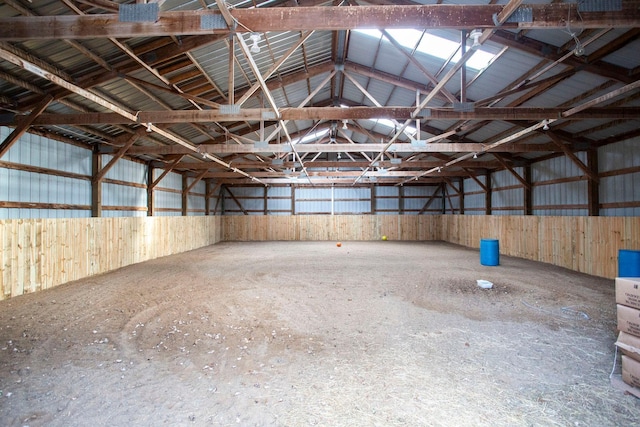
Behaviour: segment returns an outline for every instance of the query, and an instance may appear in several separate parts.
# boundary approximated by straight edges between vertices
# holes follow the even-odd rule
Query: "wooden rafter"
[[[38,116],[40,114],[46,109],[53,99],[50,95],[47,95],[42,98],[40,102],[31,112],[24,122],[15,128],[12,132],[0,145],[0,158],[2,158],[19,138],[26,132]]]
[[[384,6],[334,7],[274,8],[232,9],[228,18],[241,23],[235,31],[244,31],[248,28],[256,32],[310,30],[331,31],[370,27],[383,28],[396,28],[419,27],[457,29],[479,28],[484,29],[497,27],[492,16],[502,13],[504,6],[498,5],[419,5],[415,6],[390,5]],[[53,17],[13,18],[0,18],[0,40],[10,41],[47,38],[51,39],[116,37],[127,38],[176,35],[192,35],[218,33],[228,34],[228,29],[204,29],[200,24],[202,15],[218,15],[220,11],[184,11],[160,12],[157,21],[152,23],[140,23],[120,22],[117,14],[107,14],[76,16],[61,15]],[[539,29],[566,29],[567,16],[578,17],[576,3],[553,4],[529,5],[532,15],[531,22],[504,22],[502,28]],[[636,27],[640,21],[640,13],[633,2],[623,2],[622,10],[606,12],[580,12],[580,27],[587,28]]]
[[[411,107],[376,106],[378,107],[353,107],[349,108],[333,107],[301,107],[281,108],[279,116],[270,115],[268,109],[243,109],[238,113],[220,112],[220,108],[203,110],[145,111],[138,113],[136,121],[130,120],[120,114],[110,113],[42,114],[34,120],[34,125],[74,125],[147,123],[189,123],[232,122],[248,120],[276,121],[280,119],[285,120],[335,120],[390,119],[405,120],[411,118],[434,120],[542,120],[556,117],[565,112],[567,108],[557,107],[546,108],[538,107],[481,107],[469,112],[458,111],[452,108],[423,108],[417,116],[411,116],[415,109]],[[602,119],[640,119],[640,107],[604,107],[586,109],[568,116],[567,120]],[[0,118],[0,124],[13,125],[22,123],[25,119],[20,116],[14,116],[12,121],[9,116]]]

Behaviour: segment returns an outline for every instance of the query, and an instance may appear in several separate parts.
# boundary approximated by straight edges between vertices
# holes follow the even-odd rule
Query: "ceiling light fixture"
[[[474,153],[473,156],[474,159],[477,159],[478,157],[477,153]]]
[[[250,39],[251,39],[253,43],[250,49],[251,53],[258,53],[260,52],[260,48],[258,44],[258,43],[261,39],[261,35],[258,33],[256,33],[255,32],[250,34]]]
[[[339,151],[337,154],[337,159],[340,160],[341,158],[341,154]]]
[[[147,123],[147,125],[146,132],[151,133],[152,131],[152,123],[151,122]]]
[[[472,43],[471,49],[476,49],[480,47],[481,45],[479,41],[479,39],[482,35],[482,30],[478,29],[475,29],[471,31],[470,36],[473,40],[473,45]]]
[[[545,131],[549,130],[549,124],[548,126],[549,121],[546,119],[543,120],[543,125],[542,129]]]
[[[343,120],[342,123],[343,123],[342,128],[343,130],[347,130],[348,129],[347,124],[347,120]]]

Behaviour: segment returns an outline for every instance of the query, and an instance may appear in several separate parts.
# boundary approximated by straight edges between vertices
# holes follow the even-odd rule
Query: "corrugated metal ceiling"
[[[32,40],[10,43],[14,48],[55,67],[54,72],[131,113],[195,109],[210,110],[217,104],[227,104],[229,90],[229,37],[221,37],[212,42],[201,36],[175,36],[122,39],[93,38],[71,41],[57,40]],[[466,101],[475,102],[491,98],[491,107],[570,108],[623,87],[638,77],[640,39],[635,29],[583,30],[577,26],[551,30],[537,29],[516,32],[508,29],[483,45],[482,50],[495,54],[507,46],[506,51],[484,71],[467,68]],[[455,64],[444,59],[405,48],[412,60],[383,38],[371,37],[358,32],[316,31],[277,69],[266,78],[269,95],[258,89],[242,106],[241,111],[269,107],[268,95],[274,99],[279,110],[297,107],[336,69],[336,75],[316,93],[306,106],[367,106],[414,107],[418,88],[423,99],[434,86],[424,71],[441,80]],[[26,114],[43,93],[56,93],[57,99],[47,108],[47,113],[74,114],[84,111],[107,112],[107,108],[76,94],[65,94],[52,83],[4,60],[0,60],[0,70],[16,81],[0,79],[0,94],[16,104],[6,107],[6,111]],[[470,120],[431,119],[422,121],[423,139],[466,125],[457,134],[444,136],[442,140],[488,143],[539,121],[522,119],[519,126],[511,120],[471,121],[482,125],[468,127]],[[228,140],[227,130],[234,133],[243,141],[257,140],[260,121],[255,117],[222,123],[223,129],[214,122],[158,124],[189,144],[216,144]],[[551,127],[567,134],[566,144],[571,145],[571,133],[590,143],[638,130],[638,120],[615,118],[559,121]],[[301,31],[260,32],[260,52],[250,55],[260,73],[265,76],[286,52],[300,40]],[[123,134],[123,125],[94,124],[81,126],[66,125],[40,126],[52,133],[67,136],[93,145]],[[348,139],[357,143],[386,142],[394,136],[394,129],[364,118],[349,120]],[[236,102],[257,80],[254,70],[235,42],[233,86]],[[72,15],[72,11],[61,2],[33,0],[28,6],[34,15]],[[303,118],[288,122],[287,129],[293,138],[304,135],[310,128],[331,126],[332,120]],[[202,10],[203,1],[166,0],[161,6],[162,12]],[[636,90],[615,98],[619,107],[640,107]],[[443,86],[446,91],[459,98],[462,85],[459,72]],[[433,28],[429,33],[459,43],[460,31]],[[572,68],[581,70],[561,80],[545,86],[535,84]],[[441,93],[429,100],[428,108],[450,107],[454,105]],[[158,144],[175,145],[161,135],[147,135],[137,145],[143,146],[153,140]],[[19,17],[21,12],[3,3],[0,7],[0,17]],[[585,44],[585,57],[570,55],[575,43],[574,35]],[[230,9],[254,7],[254,1],[226,1]],[[522,139],[528,144],[540,144],[550,140],[542,134]],[[593,89],[626,73],[629,77],[599,91]],[[529,160],[549,153],[524,152],[512,157]],[[499,93],[524,84],[531,89],[496,97]],[[486,1],[447,1],[446,5],[490,4]],[[81,52],[78,45],[105,61],[107,68]],[[80,3],[79,8],[86,14],[106,12]],[[280,6],[284,2],[257,2],[258,8]],[[162,159],[162,154],[139,155],[141,159]],[[264,132],[269,135],[275,128],[274,123],[267,121]],[[204,3],[208,9],[217,10],[216,2],[209,0]],[[460,154],[446,151],[440,161]],[[510,33],[513,39],[504,45],[495,40],[503,41]],[[397,142],[409,142],[408,137],[401,133]],[[25,83],[35,86],[40,90],[35,95]],[[251,46],[248,32],[239,34]],[[350,143],[338,133],[337,143]],[[132,84],[125,76],[148,84]],[[248,152],[232,156],[256,158]],[[348,35],[343,53],[341,35]],[[329,159],[327,153],[320,153],[318,160]],[[333,2],[320,2],[319,6],[330,6]],[[422,1],[417,4],[435,4],[435,1]],[[600,55],[590,63],[589,55]],[[229,153],[218,153],[222,157],[230,157]],[[376,157],[377,153],[368,153],[369,158]],[[607,46],[617,46],[610,53]],[[364,159],[354,152],[354,158]]]

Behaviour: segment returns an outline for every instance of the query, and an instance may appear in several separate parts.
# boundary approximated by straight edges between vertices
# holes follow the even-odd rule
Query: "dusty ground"
[[[542,264],[502,256],[500,267],[480,266],[478,252],[443,243],[373,242],[344,242],[340,249],[332,242],[271,242],[267,243],[223,243],[184,254],[159,259],[39,293],[0,302],[0,424],[21,426],[154,425],[217,426],[446,426],[459,425],[524,426],[629,426],[640,420],[640,401],[610,387],[609,376],[614,359],[615,317],[613,282]],[[491,280],[495,286],[490,291],[478,288],[476,279]]]

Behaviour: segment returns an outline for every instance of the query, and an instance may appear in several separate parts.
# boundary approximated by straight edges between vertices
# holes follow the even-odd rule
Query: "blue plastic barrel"
[[[495,266],[499,265],[499,240],[495,239],[481,239],[480,244],[480,261],[481,265],[490,266]]]
[[[620,249],[618,257],[618,277],[640,277],[640,250],[632,250]]]

